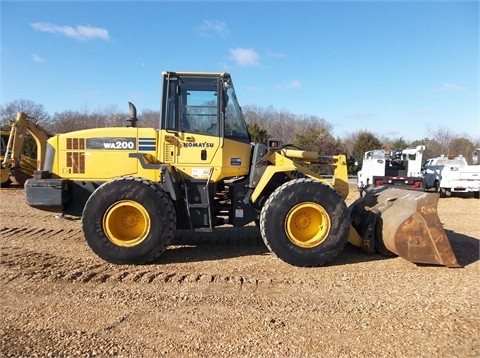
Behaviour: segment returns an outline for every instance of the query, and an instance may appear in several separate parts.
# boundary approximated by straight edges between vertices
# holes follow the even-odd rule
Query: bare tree
[[[442,126],[440,126],[430,134],[432,134],[432,139],[434,139],[439,143],[440,147],[440,151],[443,155],[444,154],[448,153],[449,145],[453,137],[451,130],[446,127]]]
[[[66,111],[55,113],[53,117],[53,131],[56,133],[64,133],[82,129],[89,128],[88,123],[88,116],[86,113],[82,113],[78,111],[66,110]]]
[[[248,124],[256,123],[260,127],[268,132],[273,137],[277,137],[282,139],[284,143],[294,143],[296,135],[306,134],[312,130],[331,132],[332,126],[324,119],[317,116],[307,115],[297,115],[287,111],[288,110],[276,110],[271,106],[264,108],[257,106],[245,106],[243,112],[245,119]]]
[[[126,126],[126,121],[129,117],[126,113],[119,111],[118,107],[114,106],[109,107],[92,112],[91,113],[87,107],[83,107],[82,111],[75,111],[69,110],[53,114],[52,126],[55,133],[64,133],[77,130],[92,128],[115,127],[121,127]]]
[[[0,106],[0,124],[2,128],[10,126],[11,122],[15,121],[18,112],[22,112],[26,113],[30,120],[35,123],[39,124],[43,126],[48,126],[51,119],[50,115],[46,111],[43,105],[34,102],[34,101],[23,99],[19,99]]]
[[[141,127],[156,128],[156,129],[160,128],[160,111],[151,110],[147,110],[143,109],[139,118],[138,126]]]

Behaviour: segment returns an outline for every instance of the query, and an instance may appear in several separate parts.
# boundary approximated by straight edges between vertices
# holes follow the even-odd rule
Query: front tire
[[[443,198],[451,197],[452,196],[452,192],[451,192],[450,188],[444,188],[440,187],[439,189],[440,197]]]
[[[260,219],[260,226],[262,237],[268,249],[285,262],[297,266],[305,266],[309,267],[325,265],[338,255],[342,250],[348,239],[350,224],[347,207],[340,195],[332,188],[327,185],[315,180],[307,178],[303,178],[290,181],[277,188],[270,196],[262,209]]]
[[[122,177],[110,181],[100,186],[90,197],[86,203],[83,213],[83,230],[87,243],[98,256],[106,261],[116,264],[143,264],[152,261],[164,252],[174,237],[176,226],[176,217],[173,204],[167,193],[153,182],[134,177]]]

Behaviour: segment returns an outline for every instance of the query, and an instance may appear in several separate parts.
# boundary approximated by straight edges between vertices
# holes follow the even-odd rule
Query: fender
[[[288,177],[292,179],[299,177],[309,177],[320,181],[330,186],[333,186],[330,182],[304,167],[283,155],[277,152],[270,152],[261,160],[270,162],[271,164],[266,167],[265,170],[252,193],[250,197],[252,203],[256,203],[262,192],[271,180],[274,175],[278,173],[283,173]]]

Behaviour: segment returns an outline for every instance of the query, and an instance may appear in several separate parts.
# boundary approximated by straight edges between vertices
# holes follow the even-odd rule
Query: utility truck
[[[423,178],[421,170],[422,166],[422,158],[425,146],[421,145],[414,148],[409,148],[401,150],[390,150],[378,149],[365,152],[363,159],[362,168],[357,175],[357,186],[361,191],[371,186],[390,185],[407,189],[414,189],[423,190]]]
[[[277,146],[251,142],[230,74],[226,73],[163,72],[162,108],[158,128],[137,127],[136,107],[130,103],[130,117],[126,127],[89,129],[56,135],[48,140],[45,164],[25,186],[26,204],[36,208],[82,217],[83,232],[89,246],[101,258],[114,264],[142,264],[156,260],[169,246],[177,229],[211,232],[218,226],[228,224],[238,228],[254,221],[260,228],[260,234],[267,248],[285,262],[298,266],[320,266],[332,261],[342,250],[347,241],[369,252],[381,251],[395,254],[417,263],[437,264],[455,267],[459,266],[437,214],[438,193],[420,193],[412,195],[407,191],[382,187],[368,193],[348,208],[345,202],[349,190],[346,157],[301,150],[291,145]],[[311,171],[303,163],[328,162],[334,169],[333,180],[328,180]]]
[[[440,157],[432,158],[426,161],[423,167],[423,172],[426,189],[433,189],[440,194],[441,197],[448,197],[455,193],[473,193],[475,198],[479,198],[480,186],[480,165],[468,165],[466,158],[461,155],[457,156],[453,155],[441,155]]]

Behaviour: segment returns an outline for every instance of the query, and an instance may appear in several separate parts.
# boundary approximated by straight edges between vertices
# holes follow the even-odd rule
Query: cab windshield
[[[238,103],[235,91],[232,84],[227,82],[225,84],[226,88],[225,95],[225,138],[228,138],[244,140],[250,140],[246,125],[242,115],[241,109]]]

